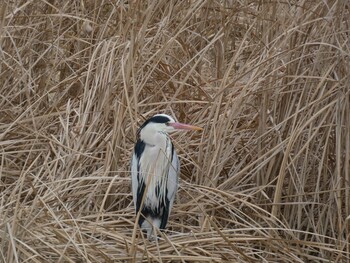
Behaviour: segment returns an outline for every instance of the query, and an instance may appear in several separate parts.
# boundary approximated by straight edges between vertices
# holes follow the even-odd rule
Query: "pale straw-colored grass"
[[[350,6],[347,1],[57,1],[5,1],[0,6],[0,157],[0,262],[348,262],[350,258],[350,173],[350,75],[349,62]],[[159,233],[160,239],[153,242],[145,241],[136,226],[130,186],[129,161],[138,126],[148,117],[161,112],[174,115],[181,121],[204,127],[204,132],[177,133],[172,136],[182,163],[179,192],[165,233]]]

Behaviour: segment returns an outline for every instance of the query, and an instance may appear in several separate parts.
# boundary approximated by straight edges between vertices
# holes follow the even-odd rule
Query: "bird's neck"
[[[151,146],[157,146],[161,148],[164,148],[166,145],[168,139],[168,135],[166,133],[154,131],[144,130],[140,132],[140,139],[145,143]]]

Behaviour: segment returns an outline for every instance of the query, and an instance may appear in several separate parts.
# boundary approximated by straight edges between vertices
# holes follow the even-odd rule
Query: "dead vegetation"
[[[0,138],[0,262],[313,262],[348,262],[350,257],[349,229],[350,201],[350,122],[349,53],[350,6],[347,1],[95,1],[88,0],[78,1],[5,1],[0,6],[0,87],[1,91]],[[173,136],[182,162],[181,185],[169,223],[169,229],[158,242],[150,243],[141,239],[134,227],[134,211],[131,200],[129,161],[137,127],[147,117],[160,112],[176,115],[179,120],[204,127],[204,133],[186,133]]]

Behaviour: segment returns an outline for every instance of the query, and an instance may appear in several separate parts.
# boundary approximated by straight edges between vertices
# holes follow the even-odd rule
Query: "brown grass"
[[[348,262],[350,258],[350,167],[350,75],[349,64],[350,4],[346,1],[118,1],[54,1],[5,1],[0,6],[0,139],[0,262],[302,262]],[[178,133],[173,136],[182,164],[180,187],[167,231],[158,242],[145,242],[134,227],[135,212],[131,201],[129,162],[137,128],[145,118],[160,112],[173,114],[181,121],[204,127],[204,133]]]

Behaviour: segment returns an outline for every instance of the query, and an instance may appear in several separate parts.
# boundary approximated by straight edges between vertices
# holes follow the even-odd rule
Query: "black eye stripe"
[[[171,120],[170,119],[164,116],[155,116],[151,118],[147,121],[149,122],[160,123],[167,123]]]
[[[170,125],[168,124],[172,121],[170,119],[164,116],[154,116],[144,122],[138,130],[137,134],[139,135],[141,130],[148,124],[151,123],[163,123],[167,125]]]

